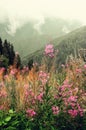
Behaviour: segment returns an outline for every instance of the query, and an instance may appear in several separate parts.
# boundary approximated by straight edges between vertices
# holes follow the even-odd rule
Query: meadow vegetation
[[[75,58],[77,57],[70,56],[67,61],[66,64],[62,64],[60,68],[62,69],[58,70],[57,66],[56,57],[58,57],[59,53],[59,51],[55,49],[53,45],[51,44],[46,45],[43,55],[45,55],[44,56],[41,61],[41,62],[40,66],[38,63],[34,62],[31,70],[26,66],[25,66],[21,69],[20,67],[16,68],[15,65],[10,65],[7,69],[7,70],[3,67],[0,68],[0,129],[3,130],[86,130],[86,64],[81,57]]]

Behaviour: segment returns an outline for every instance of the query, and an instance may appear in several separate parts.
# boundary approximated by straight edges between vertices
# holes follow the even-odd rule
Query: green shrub
[[[0,67],[4,67],[7,68],[8,66],[9,61],[8,58],[4,57],[6,56],[1,55],[0,58]]]

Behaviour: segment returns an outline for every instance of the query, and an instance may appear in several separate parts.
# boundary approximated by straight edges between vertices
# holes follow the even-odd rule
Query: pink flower
[[[41,93],[37,96],[37,100],[41,102],[43,101],[42,97],[43,99],[43,92]]]
[[[58,99],[59,98],[56,94],[54,97],[54,99]]]
[[[42,83],[42,85],[45,85],[47,82],[49,78],[49,75],[46,73],[42,71],[40,71],[39,74],[39,79]]]
[[[74,108],[76,104],[74,103],[70,103],[71,107]]]
[[[4,82],[3,81],[0,83],[0,87],[3,87],[4,86]]]
[[[1,90],[0,93],[0,99],[2,97],[3,98],[7,97],[7,92],[3,90]]]
[[[66,64],[66,68],[67,67],[70,65]]]
[[[69,111],[68,109],[68,114],[70,114],[73,118],[77,116],[78,114],[78,110],[74,110],[70,109]]]
[[[32,101],[32,105],[34,105],[36,102],[35,98],[33,99],[32,99],[31,103]]]
[[[28,117],[34,117],[36,114],[36,112],[32,109],[28,109],[26,112]]]
[[[59,107],[57,106],[52,106],[52,110],[54,115],[57,115],[59,112]]]
[[[45,55],[49,56],[50,57],[54,57],[54,46],[52,44],[48,44],[47,46],[46,44],[45,51]]]
[[[65,79],[63,83],[65,84],[63,85],[68,85],[69,83],[70,82],[66,79],[66,81]]]
[[[82,73],[82,70],[80,69],[76,69],[77,74],[78,73]]]
[[[8,79],[9,76],[6,74],[4,77],[4,79]]]
[[[85,70],[86,68],[86,63],[84,66]]]
[[[10,73],[12,74],[10,75],[15,75],[17,73],[17,69],[12,69]]]
[[[28,71],[30,69],[26,66],[25,66],[22,68],[26,71]]]
[[[4,106],[2,104],[0,107],[0,110],[3,110],[4,108]]]
[[[28,89],[29,87],[28,83],[27,85],[26,83],[24,86],[25,89]]]
[[[4,72],[5,70],[4,66],[3,68],[2,66],[0,69],[1,72]]]
[[[81,115],[79,116],[83,116],[84,111],[79,104],[77,104],[79,114]]]
[[[76,102],[77,100],[77,96],[70,96],[68,99],[69,104],[71,102]]]

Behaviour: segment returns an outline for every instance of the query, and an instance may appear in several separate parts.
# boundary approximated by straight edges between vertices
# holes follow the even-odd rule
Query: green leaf
[[[12,126],[16,126],[15,125],[17,126],[19,123],[19,121],[14,121],[13,123],[12,121]]]
[[[0,121],[0,126],[2,126],[2,121]]]
[[[5,118],[6,123],[7,122],[11,120],[11,117],[9,116]]]
[[[14,113],[12,109],[10,109],[9,112],[11,114],[13,114]]]
[[[8,127],[4,129],[9,130],[15,130],[17,129],[11,126]]]
[[[55,130],[54,127],[51,126],[51,130]]]

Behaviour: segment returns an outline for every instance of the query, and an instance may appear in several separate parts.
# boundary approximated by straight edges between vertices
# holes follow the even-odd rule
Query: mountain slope
[[[53,44],[54,44],[56,50],[56,47],[59,51],[57,58],[57,62],[60,64],[64,64],[67,57],[69,55],[74,54],[72,55],[77,55],[79,49],[82,48],[86,48],[86,26],[82,27],[78,29],[77,29],[74,31],[70,32],[70,33],[56,39],[50,42]],[[23,58],[24,63],[29,60],[32,59],[39,61],[40,61],[41,57],[42,55],[43,57],[43,52],[44,48],[43,48],[40,50],[36,51],[36,52],[26,56],[26,57]]]

